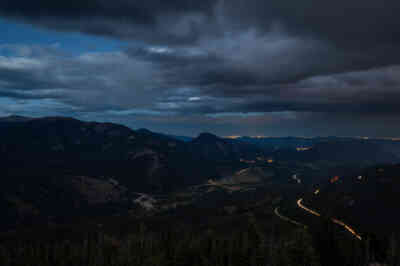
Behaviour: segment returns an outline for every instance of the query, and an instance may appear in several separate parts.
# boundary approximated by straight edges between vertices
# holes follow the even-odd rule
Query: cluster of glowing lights
[[[240,162],[248,163],[249,164],[253,164],[257,162],[254,160],[252,160],[240,159]]]
[[[373,138],[365,136],[350,137],[342,136],[344,138],[350,138],[366,140],[379,140],[396,141],[400,141],[400,138],[398,137],[391,137]],[[267,138],[275,138],[271,136],[267,136],[259,135],[257,136],[249,136],[252,138],[262,139]],[[237,139],[242,137],[244,136],[237,135],[234,135],[230,136],[224,136],[224,138],[233,139]],[[299,136],[295,138],[302,139],[313,139],[313,137]],[[193,100],[200,100],[199,97],[191,97],[193,102]]]
[[[233,135],[229,136],[224,136],[224,138],[233,139],[243,138],[242,137],[244,136],[236,135]],[[265,138],[271,138],[267,136],[257,135],[259,136],[250,136],[250,138],[262,139]]]
[[[237,139],[242,137],[243,136],[234,135],[232,136],[225,136],[225,138],[232,139]]]
[[[313,148],[309,147],[297,147],[296,149],[298,152],[311,150]]]
[[[334,183],[338,182],[340,178],[338,177],[340,176],[336,176],[330,179],[330,183]]]
[[[257,157],[257,159],[256,157],[257,161],[265,161],[270,164],[275,162],[274,161],[274,160],[270,158],[268,159],[261,157]],[[249,160],[241,158],[240,161],[240,162],[249,163],[247,164],[252,164],[256,163],[256,160]]]

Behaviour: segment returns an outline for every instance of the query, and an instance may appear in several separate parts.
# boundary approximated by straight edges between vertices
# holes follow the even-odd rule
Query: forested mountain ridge
[[[5,214],[2,223],[9,224],[13,222],[55,220],[50,217],[72,217],[84,214],[107,215],[115,213],[132,205],[133,193],[139,192],[166,193],[189,186],[203,183],[212,178],[218,178],[223,175],[233,173],[239,166],[242,155],[255,157],[256,153],[244,154],[242,147],[252,146],[247,144],[231,144],[219,139],[218,148],[211,155],[202,148],[214,145],[214,141],[204,142],[199,146],[200,137],[188,142],[181,141],[171,137],[146,130],[134,130],[121,125],[110,123],[86,122],[71,118],[58,117],[33,118],[12,116],[0,119],[0,159],[3,171],[1,176],[0,205]]]

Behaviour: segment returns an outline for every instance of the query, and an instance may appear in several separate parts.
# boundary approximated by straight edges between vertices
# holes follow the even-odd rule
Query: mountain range
[[[202,134],[191,141],[181,141],[176,138],[142,129],[134,130],[124,126],[111,123],[86,122],[64,117],[27,118],[14,116],[0,119],[0,159],[2,166],[0,197],[0,208],[7,210],[3,222],[30,220],[34,217],[66,217],[90,213],[97,214],[112,213],[117,209],[130,204],[130,193],[139,192],[164,193],[180,188],[205,182],[209,179],[232,173],[239,165],[240,158],[256,157],[262,151],[251,144],[239,143],[232,143],[211,134]]]
[[[151,207],[152,198],[142,193],[154,195],[166,195],[172,192],[206,184],[205,188],[209,187],[208,191],[213,191],[217,188],[225,189],[230,193],[241,189],[242,183],[251,183],[254,189],[257,183],[284,184],[292,181],[293,174],[302,176],[304,182],[312,184],[321,179],[311,180],[314,176],[327,174],[336,167],[347,171],[342,164],[350,164],[355,168],[369,166],[379,163],[399,163],[400,153],[399,142],[386,140],[372,140],[332,138],[305,139],[301,138],[242,138],[236,139],[222,138],[209,133],[201,133],[197,138],[179,137],[152,132],[146,129],[134,130],[125,126],[112,123],[88,122],[66,117],[55,117],[33,118],[17,116],[0,118],[0,160],[2,165],[0,193],[0,210],[4,216],[0,223],[0,227],[7,228],[33,223],[62,223],[78,217],[95,216],[120,215],[139,211],[136,203],[143,199],[148,199],[143,206]]]

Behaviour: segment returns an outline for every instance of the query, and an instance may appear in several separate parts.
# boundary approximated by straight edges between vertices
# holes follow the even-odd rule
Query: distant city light
[[[337,183],[335,182],[339,181],[339,176],[336,176],[330,179],[330,183]]]
[[[312,147],[297,147],[296,150],[300,152],[301,151],[307,151],[312,149]]]
[[[225,138],[232,139],[237,139],[242,137],[243,136],[234,135],[232,136],[225,136]]]

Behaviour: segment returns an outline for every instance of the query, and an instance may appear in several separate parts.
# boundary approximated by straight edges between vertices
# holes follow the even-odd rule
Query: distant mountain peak
[[[36,118],[23,116],[15,115],[9,115],[11,116],[1,117],[0,118],[0,122],[26,122],[34,120],[37,121],[81,121],[72,117],[56,116],[51,116]]]
[[[138,133],[143,134],[148,134],[146,135],[151,134],[155,134],[153,132],[145,128],[141,128],[135,131]]]
[[[211,133],[205,132],[202,133],[200,133],[198,137],[199,138],[217,138],[219,137]]]
[[[1,117],[0,118],[0,122],[24,122],[32,120],[34,118],[29,117],[14,115],[9,115],[11,116]]]
[[[221,139],[219,137],[215,135],[210,133],[205,132],[200,134],[199,135],[195,140],[198,141],[213,141]]]
[[[38,120],[51,121],[81,121],[72,117],[56,116],[50,116],[48,117],[39,118]]]

